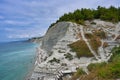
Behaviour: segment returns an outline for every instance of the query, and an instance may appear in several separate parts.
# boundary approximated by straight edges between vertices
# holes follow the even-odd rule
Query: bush
[[[65,58],[69,59],[67,60],[72,60],[73,58],[73,56],[69,53],[65,54],[64,53]]]
[[[85,19],[86,20],[99,19],[100,19],[113,22],[118,22],[120,19],[119,15],[120,17],[120,8],[116,8],[112,6],[108,8],[98,6],[97,10],[92,9],[88,9],[84,8],[75,10],[74,12],[70,12],[66,14],[66,12],[64,15],[59,18],[60,19],[56,21],[58,22],[63,21],[70,21],[75,22],[79,24],[84,24]],[[97,24],[93,22],[92,22],[91,24]]]
[[[55,58],[55,56],[53,59],[49,61],[50,63],[57,62],[55,63],[60,63],[60,60]]]
[[[91,22],[91,24],[96,25],[96,23],[95,22]]]
[[[82,25],[86,24],[84,22],[84,20],[78,20],[77,23]]]
[[[53,54],[52,50],[48,55],[49,57],[53,55]]]
[[[66,53],[64,51],[58,50],[59,53]]]

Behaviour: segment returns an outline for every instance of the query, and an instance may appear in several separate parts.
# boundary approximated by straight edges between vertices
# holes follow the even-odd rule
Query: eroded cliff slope
[[[79,68],[84,69],[82,70],[86,72],[85,73],[89,74],[87,67],[89,64],[94,63],[107,62],[110,58],[112,54],[111,51],[112,48],[119,45],[120,41],[120,23],[116,23],[116,24],[99,20],[93,20],[91,21],[85,21],[85,24],[83,25],[78,24],[71,22],[59,22],[50,28],[49,29],[43,38],[41,42],[42,42],[42,44],[38,50],[38,54],[36,63],[37,65],[34,71],[34,75],[32,75],[32,78],[36,78],[35,79],[44,77],[46,79],[44,80],[54,79],[52,78],[56,79],[60,77],[64,74],[71,73],[73,73],[77,71],[76,69]],[[39,72],[40,74],[37,73]],[[50,73],[48,74],[45,73]],[[38,75],[40,76],[37,76]]]

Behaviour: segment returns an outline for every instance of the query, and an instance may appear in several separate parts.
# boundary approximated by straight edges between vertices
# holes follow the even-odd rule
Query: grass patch
[[[102,39],[105,39],[106,37],[106,33],[104,31],[100,30],[96,30],[94,33],[94,35]]]
[[[92,63],[89,65],[87,66],[89,67],[87,67],[89,71],[95,70],[100,68],[106,65],[106,63],[104,62],[100,63],[95,63],[97,64]]]
[[[120,78],[120,61],[118,62],[110,63],[104,67],[101,68],[98,72],[98,76],[102,78],[111,79],[115,79]],[[119,55],[119,57],[120,57],[120,56]]]
[[[90,64],[88,67],[89,71],[91,71],[91,72],[88,76],[92,74],[95,75],[97,76],[95,77],[97,77],[101,80],[115,80],[119,78],[120,78],[120,47],[116,47],[114,48],[113,48],[112,52],[113,54],[108,64],[104,63],[102,63]]]
[[[89,42],[93,50],[97,53],[98,53],[98,49],[101,45],[101,42],[99,38],[95,37],[91,39],[90,38]]]
[[[92,39],[93,38],[93,34],[89,33],[85,33],[85,37],[88,39]]]
[[[73,78],[72,76],[71,80],[75,80],[79,78],[81,76],[86,74],[82,69],[78,69],[76,73],[74,73]]]
[[[76,75],[80,75],[87,74],[81,69],[82,68],[78,69]]]
[[[80,79],[83,80],[116,80],[120,78],[120,47],[116,47],[114,48],[113,48],[112,52],[113,54],[109,62],[107,63],[104,62],[100,63],[92,63],[89,65],[87,66],[89,67],[87,67],[90,72],[88,75],[84,74],[81,75],[81,74],[82,73],[78,74],[79,72],[74,73],[77,75],[73,75],[73,79],[71,80],[75,80],[80,77],[84,75],[84,78]]]
[[[92,57],[93,55],[90,51],[88,47],[85,42],[86,41],[80,40],[78,41],[77,41],[73,43],[68,45],[71,49],[71,51],[76,52],[76,54],[78,58],[83,57]]]
[[[97,53],[98,53],[98,49],[101,45],[101,43],[100,38],[95,35],[90,33],[86,33],[85,36],[88,40],[93,50]]]

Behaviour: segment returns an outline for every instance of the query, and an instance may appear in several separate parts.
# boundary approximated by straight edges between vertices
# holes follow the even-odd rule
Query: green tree
[[[83,9],[82,7],[81,12],[84,17],[83,19],[86,20],[90,20],[94,18],[94,15],[92,10],[88,9]]]

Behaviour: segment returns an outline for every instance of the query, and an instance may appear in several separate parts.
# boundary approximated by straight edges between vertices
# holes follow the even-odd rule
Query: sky
[[[43,36],[47,30],[50,24],[54,22],[59,19],[59,17],[63,15],[65,13],[72,12],[77,9],[84,8],[91,8],[96,9],[99,5],[101,6],[108,7],[112,5],[116,7],[120,7],[120,0],[0,0],[0,42],[12,41],[25,39],[33,37]]]

